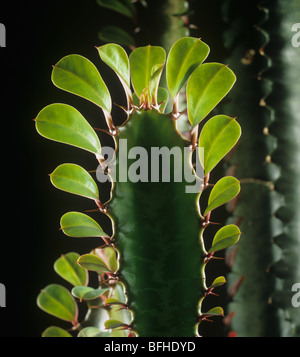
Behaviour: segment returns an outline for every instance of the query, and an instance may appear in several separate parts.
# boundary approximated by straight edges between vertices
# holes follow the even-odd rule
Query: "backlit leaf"
[[[112,68],[117,75],[121,82],[127,95],[132,96],[130,88],[130,77],[129,60],[126,51],[122,47],[114,43],[110,43],[103,46],[97,48],[101,58],[108,66]]]
[[[225,226],[218,230],[214,237],[211,248],[209,249],[208,253],[210,253],[225,249],[237,243],[240,237],[241,233],[239,229],[236,225],[232,224]]]
[[[226,280],[224,276],[220,276],[215,279],[214,280],[210,287],[208,288],[214,288],[222,285],[226,283]]]
[[[46,312],[63,320],[71,322],[75,324],[77,321],[77,315],[78,311],[76,302],[68,290],[64,287],[60,285],[54,284],[50,284],[39,293],[37,300],[37,304],[40,308]]]
[[[75,286],[82,285],[86,285],[88,281],[88,275],[86,271],[77,264],[77,261],[80,256],[78,253],[71,252],[64,255],[57,259],[54,264],[54,269],[58,275],[59,275],[70,283]]]
[[[210,211],[230,201],[231,200],[239,193],[240,189],[240,185],[239,181],[235,178],[231,176],[227,176],[222,178],[214,185],[214,186],[211,192],[210,193],[208,201],[208,205],[204,213],[204,215],[205,215]]]
[[[125,325],[123,322],[116,320],[111,319],[106,321],[105,322],[104,324],[106,329],[111,329],[115,328],[122,327]]]
[[[61,217],[61,228],[66,235],[73,237],[107,237],[107,234],[105,233],[97,222],[87,215],[80,212],[68,212]]]
[[[72,337],[72,335],[70,333],[63,329],[59,327],[54,326],[50,326],[42,333],[42,337]]]
[[[99,200],[99,194],[97,185],[89,173],[84,169],[80,166],[75,164],[62,164],[55,169],[50,175],[50,179],[53,185],[57,188],[70,193],[78,195],[95,200]]]
[[[58,88],[82,97],[92,102],[100,107],[105,111],[106,111],[110,114],[112,105],[110,94],[100,74],[94,64],[86,58],[80,55],[73,54],[63,57],[54,67],[52,73],[52,81]]]
[[[232,87],[236,79],[234,73],[225,65],[217,63],[207,63],[199,66],[190,77],[187,84],[187,98],[188,116],[191,124],[194,126],[201,122],[210,112],[224,97]]]
[[[162,47],[154,46],[150,46],[140,47],[131,52],[129,56],[131,75],[133,87],[138,97],[140,97],[142,93],[146,88],[149,90],[150,81],[153,74],[153,67],[158,65],[162,65],[165,61],[166,55],[165,51]]]
[[[171,95],[174,99],[189,77],[198,66],[205,60],[208,55],[210,49],[206,44],[199,39],[191,37],[186,37],[179,40],[172,46],[168,55],[166,66],[166,74],[168,87]]]
[[[200,134],[199,141],[199,148],[204,148],[204,156],[200,155],[200,161],[204,170],[204,174],[208,174],[230,150],[231,150],[238,140],[241,134],[241,129],[239,124],[234,120],[236,119],[223,115],[217,115],[208,120],[204,126]]]
[[[81,114],[81,113],[71,106],[59,103],[51,104],[42,109],[38,114],[36,118],[36,128],[39,134],[51,140],[57,141],[83,149],[93,153],[97,155],[101,155],[101,147],[99,139],[97,135],[91,126]]]
[[[209,316],[224,316],[224,311],[222,307],[218,306],[216,307],[215,307],[211,309],[205,313],[204,314],[204,315]]]
[[[102,288],[95,289],[91,287],[83,286],[77,286],[72,289],[72,295],[81,300],[92,300],[97,298],[105,292],[108,290],[106,289],[100,289]]]
[[[80,257],[77,262],[82,267],[88,270],[98,272],[96,273],[110,272],[110,270],[104,262],[104,261],[95,255],[91,254],[85,254],[81,256]]]

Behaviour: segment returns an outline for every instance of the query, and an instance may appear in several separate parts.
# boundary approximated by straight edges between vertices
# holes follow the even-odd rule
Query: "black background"
[[[29,1],[23,2],[1,1],[0,6],[0,22],[6,26],[6,47],[0,49],[1,107],[0,111],[1,119],[2,147],[1,156],[2,222],[0,253],[0,282],[6,286],[6,307],[0,309],[0,337],[39,337],[44,329],[52,324],[57,324],[57,319],[41,311],[36,304],[36,298],[42,288],[51,283],[66,283],[53,271],[53,262],[62,254],[73,250],[82,254],[95,247],[95,241],[91,239],[79,240],[66,237],[59,229],[59,218],[69,210],[83,210],[96,208],[84,199],[61,192],[52,186],[48,175],[60,164],[66,162],[74,162],[89,170],[95,170],[97,164],[93,155],[65,145],[52,142],[41,137],[35,129],[34,118],[43,107],[54,102],[67,103],[76,107],[94,127],[105,127],[104,119],[100,110],[90,103],[60,90],[51,83],[51,67],[64,56],[74,53],[80,54],[91,60],[99,69],[104,81],[109,78],[112,97],[119,104],[125,104],[119,83],[110,70],[101,66],[96,47],[102,44],[98,37],[98,32],[103,26],[113,23],[132,29],[132,23],[125,17],[99,7],[96,1],[52,0],[54,1]],[[215,44],[211,56],[219,57],[218,46],[220,39],[217,22],[209,23],[209,13],[202,18],[201,25],[207,35],[208,42],[213,36]],[[217,11],[220,1],[207,5],[207,11]],[[122,112],[115,106],[116,116],[122,119]],[[102,217],[102,225],[109,227],[109,222]],[[100,139],[103,146],[107,137]]]

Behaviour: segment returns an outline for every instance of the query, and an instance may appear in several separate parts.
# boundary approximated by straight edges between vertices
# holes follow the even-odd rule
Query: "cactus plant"
[[[127,101],[124,107],[127,116],[124,122],[117,126],[112,115],[111,95],[97,68],[82,55],[70,55],[63,58],[53,67],[52,81],[59,88],[89,100],[101,108],[108,127],[107,133],[115,140],[112,151],[102,147],[98,135],[78,110],[68,104],[56,103],[48,105],[39,112],[35,120],[37,132],[46,138],[80,148],[94,154],[99,165],[95,175],[99,181],[111,181],[111,198],[106,202],[100,202],[98,186],[90,173],[75,163],[62,164],[50,174],[51,183],[59,189],[94,201],[98,212],[110,218],[112,223],[112,235],[104,232],[99,222],[86,213],[74,211],[65,213],[61,219],[61,229],[68,237],[94,237],[103,243],[83,255],[72,252],[62,255],[54,264],[56,272],[73,286],[71,293],[61,285],[51,284],[41,291],[37,300],[39,306],[47,312],[71,323],[70,331],[53,326],[44,331],[43,336],[69,336],[75,334],[79,336],[171,336],[190,337],[199,335],[199,323],[212,317],[223,315],[221,306],[206,306],[207,296],[212,296],[214,289],[226,282],[224,276],[216,276],[209,282],[206,276],[206,265],[216,257],[215,253],[235,244],[239,239],[241,232],[235,224],[220,227],[212,222],[214,211],[238,195],[240,188],[239,181],[232,176],[223,177],[213,184],[210,180],[211,173],[228,152],[235,146],[242,132],[235,118],[218,113],[207,120],[208,115],[230,90],[235,81],[235,76],[228,66],[217,63],[202,63],[210,52],[207,44],[193,37],[185,37],[175,42],[166,57],[165,49],[158,46],[137,47],[128,57],[124,49],[115,43],[97,47],[101,60],[114,70],[123,85]],[[178,96],[185,84],[190,132],[182,134],[176,126],[181,110],[178,103]],[[167,152],[168,166],[154,160],[143,161],[161,147]],[[87,314],[82,320],[78,320],[78,301],[87,303]],[[168,92],[158,85],[165,65]],[[99,286],[88,286],[88,280],[96,274]],[[169,94],[172,107],[171,112],[164,112]],[[176,176],[181,172],[188,172],[188,176]],[[156,171],[152,165],[158,162]],[[170,160],[173,153],[176,160]],[[107,154],[113,153],[108,160]]]
[[[234,211],[234,219],[241,219],[240,227],[247,239],[241,240],[237,248],[228,250],[227,260],[232,270],[228,277],[229,295],[231,299],[228,310],[228,314],[234,314],[229,327],[238,336],[299,336],[299,309],[292,307],[293,285],[299,281],[299,203],[298,164],[291,164],[299,159],[299,147],[292,133],[299,124],[298,110],[293,105],[299,95],[299,80],[293,77],[299,74],[299,62],[295,61],[297,48],[293,47],[291,41],[293,35],[292,26],[299,18],[299,3],[278,1],[248,2],[247,9],[237,1],[224,1],[223,15],[227,30],[223,32],[225,45],[228,51],[226,61],[236,72],[240,82],[231,93],[225,109],[238,115],[244,133],[246,133],[230,163],[231,170],[235,168],[234,174],[240,179],[243,189]]]

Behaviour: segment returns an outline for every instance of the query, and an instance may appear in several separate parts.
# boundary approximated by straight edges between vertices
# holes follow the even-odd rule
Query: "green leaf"
[[[81,300],[92,300],[97,298],[105,292],[108,290],[106,289],[100,289],[102,288],[95,289],[90,287],[84,286],[76,286],[71,291],[73,296]]]
[[[123,46],[127,46],[132,49],[135,48],[135,41],[133,37],[127,32],[121,28],[116,26],[107,26],[102,28],[100,32],[98,34],[99,39],[105,42],[112,43],[116,43]]]
[[[123,303],[116,299],[112,298],[107,298],[106,300],[106,304],[117,305],[123,305]]]
[[[129,59],[125,50],[119,45],[110,43],[103,46],[97,48],[101,58],[108,66],[112,68],[117,75],[122,84],[126,94],[131,103],[132,100],[132,95],[130,87],[130,76]]]
[[[225,249],[235,244],[239,240],[241,233],[239,229],[236,225],[232,224],[225,226],[218,230],[214,237],[212,244],[212,246],[208,252],[208,253],[212,253],[220,250]]]
[[[209,316],[224,316],[224,311],[222,307],[218,306],[216,307],[215,307],[211,309],[205,313],[204,314],[204,315]]]
[[[214,288],[222,285],[226,283],[226,280],[224,276],[220,276],[215,279],[214,280],[210,287],[208,288]]]
[[[54,269],[58,275],[59,275],[64,279],[70,283],[75,286],[82,285],[86,285],[88,282],[88,275],[86,271],[77,264],[77,261],[80,256],[78,253],[71,252],[64,255],[57,259],[54,264]]]
[[[152,73],[149,84],[149,93],[151,100],[154,105],[157,105],[158,103],[158,88],[161,76],[164,66],[164,64],[153,66]]]
[[[233,72],[225,65],[217,63],[208,63],[199,66],[190,77],[187,84],[187,99],[188,115],[191,125],[195,126],[203,120],[209,113],[224,97],[230,90],[235,82],[236,78]]]
[[[208,203],[208,205],[204,213],[204,215],[216,208],[228,202],[234,198],[240,191],[240,185],[239,181],[235,178],[231,176],[227,176],[220,179],[214,186],[209,196]]]
[[[110,270],[107,266],[104,261],[95,255],[91,254],[85,254],[81,256],[80,257],[77,262],[80,266],[88,270],[98,272],[96,273],[110,272]]]
[[[74,54],[63,57],[54,67],[52,73],[52,81],[58,88],[82,97],[92,102],[110,114],[112,105],[110,94],[100,74],[94,64],[83,56]]]
[[[140,47],[132,51],[129,57],[131,73],[132,83],[135,91],[138,97],[140,97],[142,93],[146,88],[149,90],[151,77],[156,69],[160,66],[164,64],[166,56],[165,50],[161,47],[148,45],[150,46]]]
[[[97,3],[101,6],[112,10],[120,13],[128,17],[134,17],[135,13],[135,8],[131,0],[97,0]]]
[[[98,329],[97,327],[89,326],[90,327],[86,327],[81,330],[80,331],[77,336],[78,337],[110,337],[110,333],[108,332],[104,332]]]
[[[119,267],[118,259],[117,258],[117,254],[114,248],[109,246],[106,246],[106,247],[99,249],[97,249],[94,251],[97,256],[104,261],[105,261],[106,265],[110,268],[110,271],[117,271]]]
[[[122,322],[118,320],[115,320],[111,319],[106,321],[105,321],[104,325],[106,329],[112,329],[120,327],[123,327],[125,324]]]
[[[46,312],[63,320],[71,322],[75,325],[77,322],[77,316],[78,312],[77,305],[74,299],[70,293],[67,289],[60,285],[54,284],[49,284],[46,288],[42,290],[38,296],[37,300],[37,304],[40,308]]]
[[[210,50],[208,46],[203,42],[199,39],[191,37],[186,37],[179,40],[171,47],[167,60],[166,66],[166,70],[167,84],[170,92],[173,98],[175,98],[189,77],[198,66],[205,60],[208,55]]]
[[[241,129],[239,124],[234,120],[236,119],[223,115],[217,115],[208,120],[204,126],[200,134],[199,141],[199,149],[204,148],[204,155],[202,156],[200,150],[200,161],[204,170],[205,175],[209,173],[230,150],[231,150],[238,140],[241,134]]]
[[[161,113],[164,113],[166,107],[168,103],[169,93],[170,92],[166,89],[161,87],[158,88],[157,97],[157,101],[159,105],[160,103],[159,109]]]
[[[56,104],[51,104],[42,109],[38,114],[36,120],[36,128],[39,134],[49,139],[71,145],[91,152],[97,155],[101,155],[101,147],[99,139],[97,135],[93,129],[83,116],[73,107],[65,104],[55,103]]]
[[[53,185],[57,188],[61,190],[95,200],[98,200],[99,198],[98,186],[88,172],[80,166],[75,164],[62,164],[55,169],[50,175],[50,179]]]
[[[61,217],[61,228],[66,235],[73,237],[107,237],[107,234],[105,233],[97,222],[87,215],[80,212],[68,212]]]
[[[42,337],[72,337],[72,335],[70,334],[65,330],[59,327],[54,326],[50,326],[42,333]]]

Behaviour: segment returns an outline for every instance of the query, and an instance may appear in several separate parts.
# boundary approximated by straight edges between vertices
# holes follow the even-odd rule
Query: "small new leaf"
[[[216,208],[230,201],[231,200],[239,193],[240,189],[240,185],[239,181],[235,178],[231,176],[228,176],[221,178],[214,186],[211,192],[210,193],[208,201],[208,205],[204,213],[204,215]]]
[[[239,229],[236,225],[232,224],[225,226],[218,230],[214,237],[212,244],[212,246],[208,252],[208,253],[212,253],[220,250],[225,249],[237,243],[240,237],[241,233]]]

